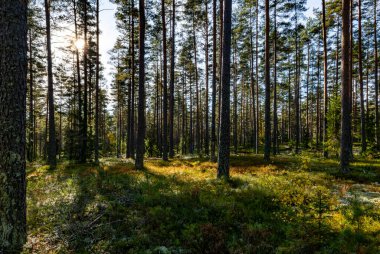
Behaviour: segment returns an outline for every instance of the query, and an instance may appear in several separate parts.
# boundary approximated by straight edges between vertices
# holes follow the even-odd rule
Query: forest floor
[[[48,167],[37,163],[28,165],[27,177],[28,183],[27,201],[28,205],[28,240],[23,253],[380,253],[380,160],[361,158],[352,163],[351,172],[343,175],[339,173],[338,160],[324,159],[306,153],[300,156],[284,155],[275,156],[269,165],[263,162],[262,155],[237,155],[231,157],[231,180],[216,180],[216,164],[203,159],[191,158],[174,159],[169,162],[164,162],[158,159],[147,159],[145,171],[135,171],[131,160],[104,158],[99,165],[62,163],[53,171]]]

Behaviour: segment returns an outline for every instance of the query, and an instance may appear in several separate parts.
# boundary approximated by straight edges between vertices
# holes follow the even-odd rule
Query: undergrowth
[[[380,217],[379,200],[380,186],[376,182],[379,177],[379,161],[356,161],[350,174],[340,175],[336,161],[316,159],[305,154],[299,157],[277,156],[271,164],[265,164],[260,156],[236,156],[231,158],[231,180],[216,180],[216,164],[203,159],[175,159],[169,162],[158,160],[147,160],[145,171],[135,171],[132,162],[127,160],[104,159],[99,166],[62,163],[53,171],[42,165],[28,165],[28,242],[23,253],[380,253]]]

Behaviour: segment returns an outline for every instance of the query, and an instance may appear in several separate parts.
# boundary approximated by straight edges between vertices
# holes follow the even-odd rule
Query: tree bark
[[[26,137],[25,133],[26,117],[26,90],[27,60],[27,1],[0,1],[0,102],[0,183],[0,222],[0,252],[9,253],[19,253],[23,245],[26,241],[26,186],[25,163],[25,151]]]
[[[231,52],[231,27],[232,5],[232,0],[224,0],[223,33],[223,57],[222,72],[221,109],[220,127],[219,140],[218,163],[218,172],[217,174],[218,178],[224,177],[227,178],[229,177],[229,167],[230,145],[230,70],[231,58],[230,60]]]
[[[359,72],[360,94],[360,102],[361,124],[361,151],[362,153],[366,151],[367,146],[366,137],[366,127],[365,116],[364,101],[364,97],[363,76],[362,55],[362,30],[361,19],[362,21],[361,14],[361,0],[358,0],[358,52]]]
[[[47,62],[48,68],[47,66],[48,74],[48,97],[49,119],[49,131],[48,154],[48,162],[51,168],[55,169],[56,165],[56,153],[57,151],[55,129],[55,120],[54,99],[53,80],[52,63],[51,40],[50,14],[50,0],[45,0],[45,8],[46,26],[47,48]]]
[[[212,113],[211,126],[211,161],[216,161],[216,145],[217,141],[216,134],[216,98],[217,94],[216,87],[217,80],[216,82],[217,62],[217,38],[216,19],[217,21],[216,12],[216,0],[213,0],[213,51],[213,55],[212,86],[212,110],[211,115]]]
[[[350,127],[351,125],[350,95],[350,78],[349,74],[350,70],[350,9],[350,0],[342,0],[342,75],[341,77],[342,81],[341,102],[342,106],[341,139],[341,144],[340,165],[342,173],[348,171],[350,155],[351,131]]]
[[[162,38],[163,50],[163,140],[162,145],[163,143],[163,148],[162,159],[165,161],[169,160],[168,159],[168,146],[167,141],[168,137],[167,136],[168,132],[167,130],[168,124],[167,120],[168,106],[167,79],[167,49],[166,44],[167,46],[166,32],[166,28],[165,7],[165,0],[161,0],[161,6],[162,28],[162,34],[163,40]]]
[[[99,163],[99,74],[100,70],[99,65],[100,65],[99,60],[99,36],[100,32],[99,25],[99,0],[96,0],[96,73],[95,102],[95,148],[95,163]]]
[[[271,140],[271,135],[270,110],[270,57],[269,53],[270,49],[270,14],[269,12],[270,6],[269,0],[266,0],[265,3],[265,57],[265,139],[264,156],[264,160],[268,162],[270,159]]]
[[[136,156],[135,165],[136,169],[142,170],[144,167],[145,142],[145,131],[146,127],[145,112],[145,0],[139,0],[139,90],[138,113],[138,126],[137,137]]]
[[[175,0],[172,0],[172,25],[171,56],[170,85],[170,97],[169,108],[170,112],[169,119],[169,157],[172,158],[174,157],[174,95],[175,69],[175,31],[176,21],[175,23],[176,15]]]
[[[326,159],[328,157],[328,153],[326,148],[327,138],[327,123],[328,103],[328,88],[327,81],[328,83],[327,62],[327,34],[326,23],[325,4],[325,0],[322,0],[322,9],[323,23],[322,21],[323,29],[323,41],[324,61],[324,108],[323,135],[323,154]]]

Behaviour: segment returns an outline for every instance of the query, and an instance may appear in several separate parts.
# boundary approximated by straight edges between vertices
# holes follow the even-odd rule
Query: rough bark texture
[[[144,160],[145,146],[145,141],[144,143],[146,126],[145,119],[145,63],[144,59],[145,55],[145,5],[144,0],[139,0],[139,61],[139,89],[138,94],[139,92],[138,109],[138,123],[136,151],[136,156],[135,165],[136,169],[143,169],[144,165],[143,160]]]
[[[26,241],[26,208],[25,153],[26,92],[27,48],[27,19],[26,17],[27,1],[16,1],[0,0],[0,115],[0,228],[0,253],[17,253]]]
[[[351,135],[351,131],[350,127],[351,125],[350,94],[350,74],[349,76],[350,68],[350,0],[342,0],[342,76],[341,74],[342,83],[341,102],[342,106],[341,139],[341,145],[340,164],[342,172],[346,172],[349,166],[350,152]]]
[[[218,167],[218,177],[229,177],[229,167],[230,145],[230,70],[231,58],[230,60],[231,52],[231,20],[232,4],[232,0],[224,0],[223,35],[223,48],[222,79],[221,102],[220,132],[219,137]]]

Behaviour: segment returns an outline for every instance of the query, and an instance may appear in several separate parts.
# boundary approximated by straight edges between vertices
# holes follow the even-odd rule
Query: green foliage
[[[24,253],[45,253],[49,252],[70,253],[353,253],[360,249],[360,253],[379,253],[380,211],[378,207],[351,197],[354,190],[353,181],[339,180],[331,175],[334,171],[331,161],[311,157],[306,153],[299,158],[277,156],[271,165],[266,165],[261,157],[239,156],[231,158],[231,172],[233,177],[229,180],[215,180],[216,165],[205,160],[185,159],[164,162],[160,160],[146,160],[146,171],[134,171],[133,162],[114,159],[103,160],[99,166],[62,164],[54,171],[39,165],[30,165],[28,172],[28,208],[29,240]],[[367,179],[367,184],[359,188],[371,188],[372,193],[380,190]]]

